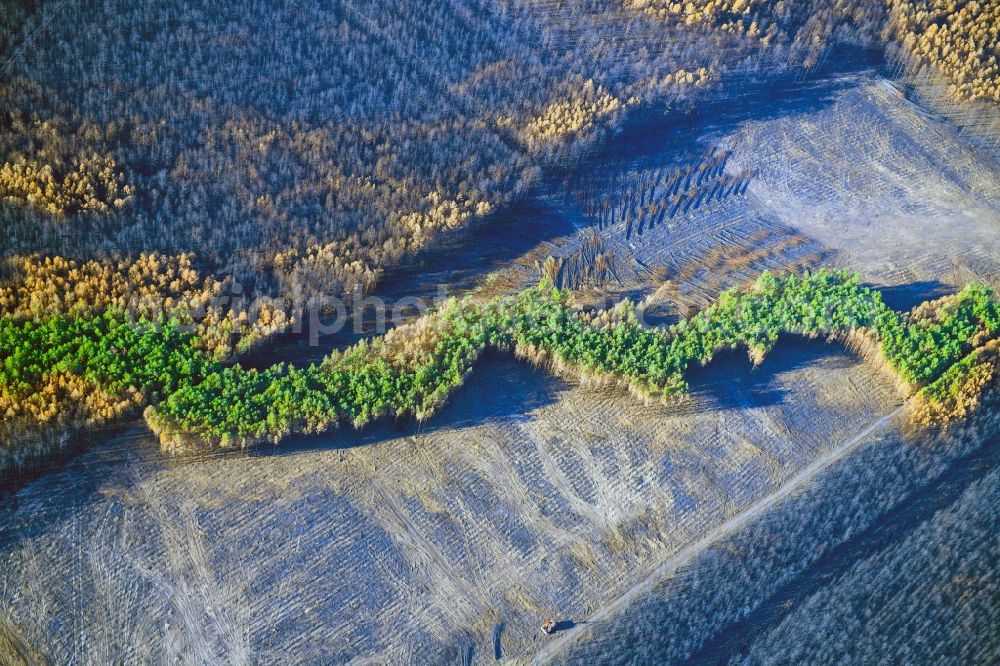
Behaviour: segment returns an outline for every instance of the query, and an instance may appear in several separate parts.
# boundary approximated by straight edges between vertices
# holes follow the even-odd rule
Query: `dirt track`
[[[555,637],[535,655],[534,662],[538,664],[548,663],[579,635],[587,631],[599,631],[601,622],[619,612],[641,595],[650,593],[656,585],[690,562],[700,553],[718,541],[746,527],[757,518],[793,493],[803,488],[816,476],[865,443],[866,439],[904,412],[908,404],[903,404],[800,470],[797,474],[773,492],[745,509],[739,514],[714,528],[697,540],[658,564],[653,571],[591,615]]]

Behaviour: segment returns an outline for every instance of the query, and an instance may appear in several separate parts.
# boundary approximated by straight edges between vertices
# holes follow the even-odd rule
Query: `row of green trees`
[[[260,371],[233,366],[211,374],[202,382],[185,386],[145,413],[148,422],[168,448],[185,448],[207,442],[219,446],[241,446],[264,441],[277,441],[290,434],[320,432],[344,422],[360,427],[383,416],[413,414],[420,418],[428,417],[467,376],[476,358],[490,342],[485,310],[465,301],[452,301],[433,316],[440,333],[433,344],[402,362],[393,360],[383,338],[363,342],[302,370],[282,363]]]
[[[0,388],[7,399],[27,395],[52,375],[72,375],[111,395],[140,392],[147,405],[146,419],[168,448],[205,445],[229,447],[279,440],[291,434],[320,432],[347,422],[358,428],[378,418],[411,414],[422,420],[434,412],[464,380],[486,347],[515,351],[538,362],[616,381],[647,397],[676,396],[688,389],[683,376],[692,363],[707,363],[723,349],[744,348],[760,360],[783,335],[839,337],[854,331],[868,332],[879,345],[885,362],[908,384],[931,397],[948,393],[934,382],[956,383],[947,370],[1000,330],[1000,304],[988,289],[971,285],[957,295],[920,310],[921,316],[901,315],[885,305],[878,292],[862,285],[857,275],[823,270],[802,276],[763,274],[751,289],[726,291],[712,307],[668,329],[644,329],[628,302],[619,306],[607,323],[599,324],[573,308],[570,294],[545,282],[514,295],[479,301],[472,298],[452,300],[421,323],[419,343],[403,333],[368,340],[302,369],[282,363],[263,370],[221,365],[201,352],[196,336],[170,321],[134,323],[114,310],[92,318],[61,316],[40,323],[0,321]]]
[[[613,324],[597,326],[571,307],[570,294],[543,283],[518,294],[481,303],[468,299],[453,301],[433,315],[439,333],[436,343],[402,365],[389,360],[383,340],[368,341],[303,370],[280,365],[261,372],[232,367],[182,389],[146,413],[148,420],[166,442],[176,445],[204,442],[227,446],[278,440],[292,432],[317,432],[347,421],[358,427],[382,416],[412,414],[425,419],[464,381],[478,355],[488,346],[517,351],[536,360],[615,380],[648,397],[679,395],[687,389],[683,374],[694,363],[708,363],[721,349],[746,348],[758,359],[772,348],[781,335],[838,336],[854,331],[870,331],[879,342],[885,361],[914,389],[931,383],[971,350],[977,339],[993,337],[1000,328],[1000,306],[988,289],[972,285],[922,318],[905,317],[886,306],[878,292],[862,285],[857,275],[825,270],[803,276],[763,274],[751,290],[725,292],[714,306],[664,331],[643,328],[628,304],[619,307]]]

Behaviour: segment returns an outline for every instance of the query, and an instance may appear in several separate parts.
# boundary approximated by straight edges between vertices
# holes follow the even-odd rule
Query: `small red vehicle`
[[[546,634],[550,634],[554,633],[556,626],[556,622],[552,619],[547,619],[541,627],[541,631]]]

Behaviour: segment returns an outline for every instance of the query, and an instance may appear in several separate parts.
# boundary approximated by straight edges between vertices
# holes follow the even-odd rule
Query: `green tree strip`
[[[281,364],[262,371],[231,367],[211,373],[202,382],[185,385],[146,413],[147,420],[167,448],[245,446],[266,441],[277,442],[290,434],[321,432],[346,421],[358,428],[383,416],[411,414],[426,419],[465,379],[479,354],[488,346],[508,350],[540,362],[615,381],[646,397],[674,397],[688,389],[683,376],[692,363],[707,363],[723,349],[747,348],[757,361],[784,335],[843,337],[855,331],[874,337],[884,360],[914,391],[932,383],[982,341],[994,336],[1000,328],[1000,307],[989,290],[973,284],[926,315],[915,319],[894,312],[884,304],[879,293],[862,285],[856,275],[822,270],[814,274],[777,276],[765,273],[749,291],[726,291],[712,307],[664,331],[641,328],[628,304],[618,307],[614,323],[599,326],[569,306],[570,295],[543,283],[518,294],[481,303],[471,299],[455,300],[431,315],[434,333],[430,342],[400,360],[384,337],[367,341],[302,370]]]
[[[370,339],[303,369],[280,363],[264,370],[222,365],[206,356],[197,337],[172,320],[132,322],[123,312],[109,311],[97,316],[56,316],[40,322],[0,320],[0,405],[8,418],[23,418],[20,406],[45,404],[38,391],[50,390],[60,377],[78,377],[98,391],[148,406],[145,417],[167,450],[195,447],[241,447],[264,442],[277,442],[290,434],[322,432],[345,422],[360,427],[378,418],[411,414],[420,419],[428,418],[467,377],[479,355],[488,347],[514,352],[541,365],[619,383],[644,398],[669,398],[687,391],[684,374],[693,363],[707,363],[722,350],[744,348],[758,362],[784,334],[840,339],[859,333],[903,381],[927,401],[955,401],[958,394],[984,382],[970,380],[975,352],[1000,331],[1000,305],[989,290],[973,284],[955,296],[916,309],[920,316],[902,315],[885,306],[878,292],[862,285],[857,275],[822,270],[805,276],[763,274],[750,290],[725,292],[712,307],[667,329],[646,329],[639,324],[630,303],[622,303],[600,321],[571,307],[571,294],[544,283],[514,295],[483,301],[469,297],[450,301],[437,311],[386,336]],[[962,404],[974,404],[962,393]]]

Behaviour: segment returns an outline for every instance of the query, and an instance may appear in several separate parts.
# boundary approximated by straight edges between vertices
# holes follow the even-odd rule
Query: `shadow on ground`
[[[891,544],[902,540],[912,531],[929,520],[939,511],[956,502],[968,486],[1000,464],[1000,441],[993,440],[970,454],[955,461],[936,479],[913,493],[880,517],[861,533],[835,547],[776,591],[744,619],[728,627],[708,641],[685,663],[691,666],[707,664],[732,663],[739,660],[758,638],[763,637],[768,630],[779,625],[788,613],[802,602],[829,585],[831,580],[848,572],[852,567],[884,550]]]
[[[616,136],[579,166],[564,173],[583,172],[615,177],[625,163],[632,168],[646,168],[663,164],[666,158],[692,157],[715,147],[718,137],[732,133],[745,123],[809,115],[831,106],[840,94],[858,84],[853,75],[880,71],[884,57],[880,51],[853,47],[839,47],[807,76],[789,75],[778,77],[735,75],[718,90],[696,100],[696,106],[675,108],[643,107],[634,112]]]
[[[443,431],[453,431],[477,427],[492,421],[530,421],[534,411],[555,403],[573,384],[505,353],[489,350],[479,359],[470,377],[437,413],[422,424],[411,418],[379,421],[359,431],[349,427],[318,435],[296,436],[283,440],[280,446],[264,446],[247,451],[221,454],[264,457],[293,455],[323,448],[347,448],[376,445],[383,441]],[[683,414],[722,410],[735,410],[781,404],[787,399],[788,392],[781,380],[782,375],[820,362],[829,368],[849,367],[860,362],[841,345],[785,335],[759,366],[754,367],[744,351],[737,350],[720,353],[708,366],[691,368],[687,375],[691,394],[667,409]]]
[[[490,272],[508,264],[544,242],[556,242],[575,233],[588,222],[572,211],[576,207],[567,198],[563,205],[547,203],[543,196],[555,192],[565,194],[561,183],[577,178],[612,180],[620,176],[622,168],[644,168],[689,159],[715,147],[719,137],[729,134],[745,123],[784,117],[806,116],[834,104],[839,94],[858,83],[851,75],[877,70],[882,57],[880,52],[852,48],[838,50],[807,76],[735,78],[710,95],[698,99],[696,108],[665,108],[659,104],[635,109],[623,127],[597,149],[551,171],[534,185],[528,194],[481,220],[473,230],[458,230],[433,247],[414,256],[408,266],[383,279],[374,295],[390,303],[402,298],[434,298],[442,286],[457,294],[474,286]],[[332,350],[348,346],[375,332],[373,312],[365,311],[357,333],[352,318],[336,333],[321,335],[318,345],[309,346],[304,335],[288,336],[276,342],[268,353],[257,355],[246,364],[261,368],[281,360],[301,364],[318,360]]]
[[[416,299],[431,306],[444,294],[452,295],[464,293],[479,284],[489,273],[505,266],[544,242],[554,242],[576,231],[576,227],[556,209],[531,196],[505,208],[485,219],[472,231],[463,231],[419,255],[406,269],[396,272],[380,282],[375,292],[367,299],[372,305],[350,311],[342,327],[335,331],[326,332],[323,327],[317,327],[316,344],[310,344],[308,330],[301,334],[289,334],[277,339],[269,349],[244,361],[243,365],[261,369],[278,362],[289,362],[300,365],[318,361],[335,349],[342,349],[368,337],[386,332],[384,326],[379,326],[374,301],[381,301],[386,309],[384,316],[391,326],[393,309],[397,303],[411,303]],[[414,308],[401,311],[407,321],[418,313]]]
[[[677,405],[677,410],[684,413],[718,410],[732,410],[781,404],[787,399],[788,391],[780,379],[782,375],[822,362],[829,368],[845,368],[860,362],[839,343],[830,343],[816,339],[812,340],[796,336],[782,336],[760,365],[755,366],[744,349],[726,351],[716,355],[710,363],[704,366],[693,365],[685,375],[689,385],[689,397]]]
[[[908,311],[921,303],[955,293],[955,288],[938,280],[926,280],[906,284],[887,287],[878,287],[884,302],[891,308],[898,311]]]

